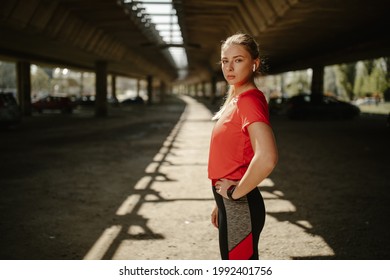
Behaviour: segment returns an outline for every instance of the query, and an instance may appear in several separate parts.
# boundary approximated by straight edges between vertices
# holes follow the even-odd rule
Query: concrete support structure
[[[20,107],[23,115],[25,116],[29,116],[32,114],[31,97],[31,81],[30,66],[31,66],[30,62],[24,61],[18,61],[17,64],[17,78],[18,98]]]
[[[150,105],[152,104],[153,100],[152,101],[153,91],[153,76],[149,75],[147,77],[147,90],[148,100],[147,104]]]
[[[164,103],[165,99],[166,91],[166,85],[164,81],[160,81],[160,103]]]
[[[96,64],[96,90],[95,111],[95,116],[100,117],[108,116],[107,115],[107,62],[105,61],[97,61]]]
[[[204,98],[206,95],[206,83],[204,80],[202,83],[201,93],[201,97]]]
[[[324,67],[322,66],[316,66],[312,68],[313,70],[312,82],[311,87],[311,91],[312,99],[311,97],[312,102],[319,102],[321,99],[323,95],[324,81]]]
[[[141,84],[141,80],[139,79],[137,79],[136,91],[137,97],[140,97],[140,92]]]
[[[114,105],[118,105],[118,99],[116,95],[116,75],[111,75],[111,93]]]
[[[211,94],[210,99],[212,104],[214,104],[215,103],[217,87],[217,79],[216,75],[213,75],[211,79]]]

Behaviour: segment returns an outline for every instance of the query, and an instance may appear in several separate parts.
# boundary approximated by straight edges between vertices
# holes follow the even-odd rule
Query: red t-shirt
[[[268,109],[268,105],[263,93],[257,89],[252,89],[240,94],[236,102],[232,101],[228,106],[220,118],[216,123],[212,132],[209,155],[208,170],[208,175],[209,179],[214,180],[225,178],[232,180],[240,180],[246,171],[254,154],[247,129],[248,125],[255,122],[264,122],[270,126]]]

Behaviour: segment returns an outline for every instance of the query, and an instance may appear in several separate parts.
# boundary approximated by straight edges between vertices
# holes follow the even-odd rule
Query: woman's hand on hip
[[[227,189],[232,185],[236,185],[240,182],[239,181],[227,180],[229,179],[222,178],[217,181],[215,188],[216,188],[216,192],[227,199],[229,199],[227,195]]]

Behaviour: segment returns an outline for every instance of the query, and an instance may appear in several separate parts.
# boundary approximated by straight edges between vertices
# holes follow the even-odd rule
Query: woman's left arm
[[[246,172],[237,185],[232,195],[233,200],[244,196],[252,190],[257,187],[259,183],[265,179],[272,171],[276,165],[278,160],[278,152],[273,132],[270,126],[262,122],[254,122],[247,127],[252,147],[254,152],[254,156]],[[227,189],[229,186],[229,180],[221,179],[221,183],[220,185],[221,189],[219,193],[223,196],[227,198]]]

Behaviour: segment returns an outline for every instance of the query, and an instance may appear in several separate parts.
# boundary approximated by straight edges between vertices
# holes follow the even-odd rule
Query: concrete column
[[[79,95],[79,97],[82,97],[84,93],[84,72],[81,72],[80,79]]]
[[[118,105],[118,100],[116,94],[116,75],[112,75],[111,78],[111,91],[113,102],[116,105]]]
[[[150,75],[148,75],[147,78],[147,88],[148,100],[147,104],[150,105],[151,105],[153,100],[152,101],[153,89],[153,77]]]
[[[312,68],[313,70],[312,82],[311,87],[311,91],[312,99],[311,97],[312,102],[316,103],[320,100],[321,100],[323,95],[324,79],[324,67],[322,66],[316,66]]]
[[[96,76],[96,86],[95,84],[96,89],[95,110],[95,116],[100,117],[108,116],[107,115],[107,62],[105,61],[97,61],[95,65],[96,66],[95,70]]]
[[[166,85],[164,81],[160,81],[160,103],[164,103],[165,99],[166,89]]]
[[[17,64],[17,78],[18,98],[19,102],[22,113],[25,116],[29,116],[32,114],[31,97],[31,81],[30,66],[31,66],[30,62],[24,61],[18,61]]]
[[[217,79],[216,75],[213,75],[211,79],[211,94],[210,99],[212,104],[214,104],[216,99],[217,83]]]
[[[204,80],[202,83],[201,93],[201,97],[204,98],[206,95],[206,83]]]
[[[140,92],[141,84],[141,80],[139,79],[137,79],[136,91],[137,97],[140,97]]]

